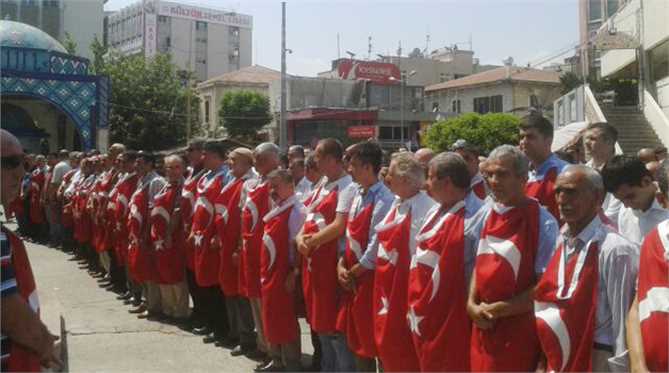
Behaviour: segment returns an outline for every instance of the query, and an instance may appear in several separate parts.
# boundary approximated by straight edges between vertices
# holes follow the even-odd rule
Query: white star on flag
[[[407,316],[408,321],[411,332],[415,333],[416,335],[421,336],[419,326],[420,322],[425,318],[421,316],[418,316],[415,312],[413,307],[410,307]]]
[[[120,222],[118,222],[117,221],[116,226],[117,231],[120,231],[122,226]]]
[[[198,233],[194,235],[195,245],[199,247],[200,246],[202,245],[203,237],[203,235],[199,233]]]
[[[164,241],[162,240],[158,240],[155,242],[156,250],[159,251],[160,251],[164,249]]]
[[[378,313],[378,315],[386,315],[388,312],[389,303],[388,299],[384,296],[381,297],[382,306],[381,310]]]

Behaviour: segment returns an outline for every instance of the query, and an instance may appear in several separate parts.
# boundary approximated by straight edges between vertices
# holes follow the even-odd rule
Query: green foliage
[[[234,91],[226,93],[221,101],[219,113],[219,121],[220,126],[224,127],[230,137],[253,142],[256,137],[257,133],[262,127],[271,122],[272,118],[270,110],[269,98],[265,95],[251,91]]]
[[[104,55],[108,52],[108,48],[101,43],[96,34],[95,37],[90,46],[90,49],[93,55],[92,65],[90,66],[92,74],[101,74],[104,69]]]
[[[159,55],[148,61],[142,56],[123,56],[111,55],[106,62],[100,59],[100,66],[95,68],[98,74],[108,75],[111,81],[110,110],[110,141],[123,143],[133,149],[154,151],[167,149],[182,145],[186,142],[186,96],[191,95],[192,118],[190,123],[198,123],[197,115],[198,101],[193,89],[185,88],[177,74],[176,66],[172,63],[168,55]],[[193,132],[198,132],[196,127]]]
[[[65,38],[62,43],[68,54],[72,55],[76,55],[77,45],[77,44],[74,40],[69,32],[65,32]]]
[[[572,72],[566,72],[560,76],[561,89],[561,93],[563,95],[580,86],[583,84],[583,80],[576,74]]]
[[[457,117],[435,123],[428,130],[424,139],[424,144],[437,152],[447,151],[453,143],[459,139],[464,139],[471,143],[479,146],[482,152],[486,154],[498,146],[504,144],[517,144],[518,140],[520,119],[515,115],[503,113],[490,113],[483,115],[475,113],[466,113]]]

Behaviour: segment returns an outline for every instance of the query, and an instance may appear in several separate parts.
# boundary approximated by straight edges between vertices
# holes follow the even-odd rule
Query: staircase
[[[615,127],[618,131],[618,142],[624,153],[631,155],[635,155],[639,149],[648,147],[653,148],[663,146],[659,138],[644,116],[637,106],[615,106],[599,103],[602,111],[608,123]]]

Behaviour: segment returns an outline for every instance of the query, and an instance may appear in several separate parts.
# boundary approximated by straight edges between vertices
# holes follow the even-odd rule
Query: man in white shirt
[[[589,124],[583,135],[583,141],[586,152],[591,158],[586,165],[600,172],[604,166],[611,158],[615,156],[615,146],[618,136],[617,130],[611,125],[604,122]],[[606,193],[602,207],[603,214],[609,219],[613,226],[617,225],[618,216],[622,203],[610,193]]]
[[[618,229],[621,235],[640,245],[647,234],[661,222],[669,218],[669,211],[661,206],[656,199],[657,187],[652,176],[641,160],[637,157],[618,155],[609,160],[602,170],[602,175],[606,189],[622,202],[623,206],[618,214]]]

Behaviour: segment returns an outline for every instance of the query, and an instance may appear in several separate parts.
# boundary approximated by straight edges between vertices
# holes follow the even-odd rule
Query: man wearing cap
[[[218,247],[211,247],[211,240],[216,232],[214,202],[223,188],[230,182],[229,168],[226,164],[226,154],[224,145],[221,141],[210,140],[205,142],[204,149],[203,165],[207,171],[202,178],[198,181],[191,230],[188,240],[194,249],[194,269],[196,282],[201,289],[201,302],[206,329],[210,332],[204,337],[203,342],[210,343],[222,340],[228,336],[229,329],[225,300],[219,284],[220,258]],[[198,334],[204,333],[202,330],[198,330]]]
[[[465,161],[471,178],[470,185],[470,191],[474,193],[480,200],[485,200],[490,193],[489,188],[479,170],[479,160],[480,152],[476,146],[463,139],[459,139],[452,145],[451,150],[459,154]]]

